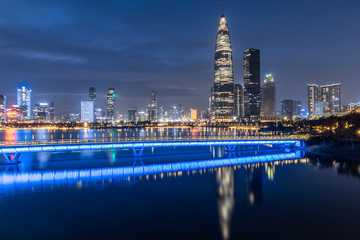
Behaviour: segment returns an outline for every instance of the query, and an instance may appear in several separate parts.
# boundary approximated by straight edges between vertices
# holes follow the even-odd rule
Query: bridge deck
[[[228,151],[236,151],[236,146],[243,145],[280,145],[288,147],[296,147],[300,148],[303,147],[303,140],[297,139],[286,139],[282,138],[270,139],[261,139],[223,139],[219,140],[199,139],[189,139],[165,140],[157,139],[157,141],[132,141],[112,142],[98,141],[94,142],[84,141],[62,142],[56,141],[35,143],[37,142],[14,144],[15,145],[0,146],[0,152],[3,156],[5,160],[5,163],[17,163],[21,153],[38,152],[66,152],[70,151],[93,150],[122,149],[132,149],[135,156],[141,156],[144,148],[163,147],[190,147],[213,146],[226,146]]]

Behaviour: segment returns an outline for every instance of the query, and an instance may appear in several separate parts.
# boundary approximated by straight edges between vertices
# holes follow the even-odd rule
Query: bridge
[[[285,148],[304,148],[304,141],[300,138],[295,139],[287,136],[285,137],[278,136],[266,137],[239,137],[215,139],[211,138],[188,138],[166,139],[134,139],[130,138],[119,141],[114,141],[111,139],[105,141],[105,139],[92,141],[86,140],[79,140],[59,141],[54,140],[48,141],[29,141],[7,142],[0,144],[0,153],[3,157],[1,164],[16,164],[20,163],[19,157],[24,153],[51,152],[65,152],[89,150],[94,150],[127,149],[131,149],[134,157],[142,157],[145,148],[158,148],[181,147],[193,147],[216,146],[224,146],[227,152],[237,152],[237,146],[256,146],[265,145],[273,147],[275,146]]]
[[[43,189],[47,186],[76,186],[77,182],[86,183],[81,185],[101,184],[107,181],[114,182],[117,180],[122,181],[143,176],[180,172],[196,171],[204,169],[212,169],[220,167],[233,166],[270,162],[281,162],[287,160],[303,159],[303,151],[296,150],[286,153],[269,154],[263,155],[247,156],[232,158],[223,158],[203,160],[193,161],[187,161],[168,163],[131,166],[119,166],[99,168],[81,169],[33,170],[20,172],[20,170],[14,171],[6,171],[0,172],[0,186],[1,192],[6,192],[13,193],[15,189],[21,192],[28,191],[32,191],[35,189]],[[7,166],[18,168],[18,165]]]

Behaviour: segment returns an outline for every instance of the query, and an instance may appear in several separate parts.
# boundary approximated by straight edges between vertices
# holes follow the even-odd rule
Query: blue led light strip
[[[209,146],[216,146],[239,145],[286,145],[290,147],[296,146],[301,147],[302,145],[302,140],[225,140],[223,141],[174,141],[144,142],[112,143],[70,144],[64,144],[66,145],[58,144],[49,145],[27,146],[18,146],[0,147],[0,153],[16,153],[39,152],[55,152],[53,151],[62,152],[70,151],[91,150],[118,149],[132,148],[151,147],[170,147]]]

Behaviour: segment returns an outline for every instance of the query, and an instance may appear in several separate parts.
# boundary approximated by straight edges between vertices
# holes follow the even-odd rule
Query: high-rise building
[[[92,101],[81,101],[81,122],[86,122],[90,123],[94,122],[94,102]]]
[[[308,109],[309,115],[312,115],[316,113],[320,109],[316,110],[316,108],[319,102],[319,86],[316,84],[308,84]]]
[[[240,120],[243,116],[244,107],[243,102],[243,88],[241,84],[235,84],[234,99],[234,117],[238,120]]]
[[[48,103],[37,103],[39,104],[35,104],[34,115],[34,120],[38,121],[39,122],[45,122],[49,120],[49,114]]]
[[[115,96],[116,98],[115,90],[114,88],[110,88],[108,89],[107,98],[107,117],[108,121],[114,121],[115,117]]]
[[[138,116],[138,112],[136,107],[129,107],[128,112],[128,121],[131,122],[137,122]]]
[[[260,120],[260,109],[261,101],[260,94],[261,96],[260,83],[260,50],[251,48],[244,51],[244,93],[244,116],[246,121],[253,122]]]
[[[271,71],[270,73],[266,73],[263,86],[262,85],[261,92],[261,97],[262,101],[261,105],[265,119],[268,119],[276,115],[276,87]]]
[[[49,118],[50,122],[54,122],[55,120],[55,109],[54,102],[50,102],[49,111]]]
[[[4,95],[0,95],[0,122],[6,122],[6,96]]]
[[[215,50],[214,73],[214,106],[213,115],[216,121],[232,121],[234,114],[234,84],[232,50],[230,36],[228,27],[227,22],[223,14],[220,19],[219,25],[217,33],[216,43]]]
[[[308,84],[308,111],[310,115],[319,114],[332,113],[341,112],[341,83],[336,84],[320,85],[320,87],[315,84]]]
[[[289,99],[285,99],[281,101],[281,108],[282,118],[285,120],[291,120],[293,119],[294,111],[294,101]]]
[[[17,89],[17,105],[19,105],[22,110],[21,117],[22,120],[31,120],[31,89],[26,87],[27,86],[22,86]]]
[[[338,83],[337,84],[321,85],[320,88],[320,99],[323,110],[323,113],[332,113],[341,112],[341,85],[342,84]]]
[[[89,97],[90,101],[93,101],[94,103],[94,113],[95,115],[96,105],[96,88],[94,87],[90,87],[89,90]]]

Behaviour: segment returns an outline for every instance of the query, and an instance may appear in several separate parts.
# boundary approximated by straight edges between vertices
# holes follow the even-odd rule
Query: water
[[[357,239],[360,195],[359,164],[346,162],[330,157],[324,157],[296,152],[285,152],[279,149],[269,150],[248,149],[229,157],[239,159],[249,158],[258,159],[271,155],[282,159],[277,161],[248,164],[240,164],[222,167],[199,167],[195,170],[185,171],[161,171],[156,174],[114,174],[121,169],[175,163],[205,162],[228,157],[221,147],[215,147],[183,152],[179,150],[167,152],[150,151],[146,157],[135,159],[126,156],[126,152],[119,151],[24,154],[20,165],[0,166],[0,224],[3,239],[150,239],[265,239],[315,239],[335,238],[344,239]],[[94,170],[91,176],[70,179],[62,177],[61,173],[81,172]],[[42,178],[24,179],[16,176],[42,176]]]

